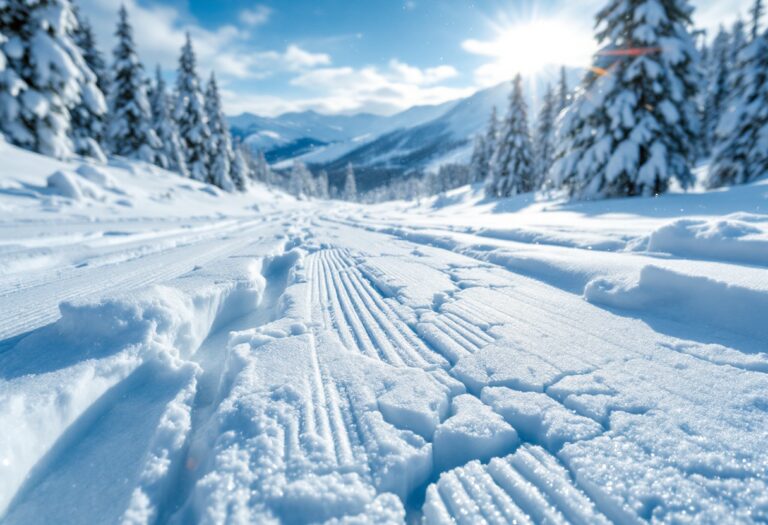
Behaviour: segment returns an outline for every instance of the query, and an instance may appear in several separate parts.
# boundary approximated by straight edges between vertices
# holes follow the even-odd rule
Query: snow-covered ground
[[[142,164],[113,162],[110,166],[61,163],[0,144],[0,522],[11,524],[54,523],[452,523],[761,522],[768,514],[768,181],[717,192],[573,204],[517,198],[485,203],[478,188],[464,188],[428,201],[370,206],[298,201],[260,188],[234,197]]]

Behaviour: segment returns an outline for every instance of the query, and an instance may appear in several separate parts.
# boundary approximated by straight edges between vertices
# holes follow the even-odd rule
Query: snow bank
[[[172,368],[179,367],[199,346],[215,326],[254,307],[263,295],[264,283],[253,259],[233,259],[217,269],[200,269],[168,283],[87,302],[65,302],[60,305],[61,317],[57,322],[30,335],[16,346],[13,353],[0,356],[0,428],[14,428],[16,432],[0,434],[0,512],[3,512],[29,470],[69,426],[90,406],[110,389],[126,378],[144,362],[156,361]]]
[[[647,250],[653,252],[664,252],[680,257],[709,259],[731,261],[764,266],[768,265],[768,216],[740,213],[713,219],[680,219],[657,229],[648,236]]]
[[[768,326],[765,322],[765,314],[768,310],[768,292],[714,280],[710,278],[679,273],[665,268],[649,265],[642,268],[637,282],[629,283],[603,278],[591,280],[585,288],[584,296],[589,302],[632,311],[649,311],[656,315],[663,315],[680,321],[706,324],[722,330],[727,330],[761,340],[768,340]]]

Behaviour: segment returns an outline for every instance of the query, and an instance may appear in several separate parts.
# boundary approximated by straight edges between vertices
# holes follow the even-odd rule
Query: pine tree
[[[156,162],[159,166],[176,172],[185,177],[189,176],[177,126],[170,113],[167,89],[159,64],[156,69],[156,78],[151,94],[150,100],[152,115],[153,128],[162,146],[156,156]]]
[[[488,172],[487,170],[489,163],[488,161],[486,139],[484,134],[478,134],[475,139],[469,167],[470,171],[470,177],[473,182],[478,182],[483,181]]]
[[[697,52],[689,32],[691,8],[686,0],[658,0],[652,3],[611,0],[597,15],[597,38],[602,47],[585,79],[580,99],[573,103],[562,120],[557,158],[553,170],[557,182],[573,196],[588,198],[659,194],[667,190],[673,178],[685,189],[692,183],[691,165],[700,131],[696,96],[700,83]]]
[[[746,35],[743,22],[740,18],[733,25],[730,37],[729,57],[728,61],[730,66],[729,79],[728,77],[729,97],[736,97],[741,94],[738,92],[742,83],[741,74],[743,69],[738,66],[740,58],[740,54],[747,44]]]
[[[231,169],[231,178],[236,190],[241,191],[246,191],[248,182],[252,177],[251,169],[241,146],[234,149],[234,157]]]
[[[316,197],[323,199],[328,199],[330,195],[329,186],[329,178],[327,173],[325,170],[321,170],[318,175],[315,182],[316,192]]]
[[[488,178],[491,167],[490,163],[493,156],[498,138],[498,119],[495,105],[492,109],[487,129],[484,135],[479,135],[476,139],[470,164],[470,182],[475,183],[484,181]]]
[[[556,116],[571,104],[571,95],[567,80],[565,66],[561,66],[559,82],[558,86]]]
[[[354,169],[351,163],[348,163],[346,169],[345,175],[345,179],[342,196],[344,200],[351,201],[356,201],[358,198],[356,179]]]
[[[253,179],[271,186],[275,185],[275,181],[273,179],[272,173],[263,151],[259,150],[256,156],[252,173]]]
[[[78,27],[73,33],[74,40],[81,50],[85,62],[96,77],[96,84],[100,91],[106,96],[110,90],[109,72],[107,63],[97,45],[91,24],[88,20],[80,15],[79,9],[75,8],[74,11],[78,23]]]
[[[132,30],[126,9],[122,6],[119,12],[119,19],[116,34],[118,42],[113,52],[114,58],[112,73],[111,90],[109,96],[109,122],[107,132],[107,142],[112,153],[153,163],[157,162],[156,156],[161,144],[152,126],[151,111],[147,95],[143,68],[136,53]]]
[[[210,131],[208,126],[205,112],[203,95],[201,91],[199,79],[196,72],[196,61],[189,34],[187,33],[186,42],[182,49],[177,77],[177,99],[173,115],[178,125],[182,148],[186,156],[186,164],[192,178],[202,182],[210,182],[209,157]]]
[[[750,11],[752,18],[751,36],[751,40],[757,39],[760,33],[760,20],[764,12],[764,8],[762,0],[755,0],[752,8]]]
[[[313,192],[312,176],[305,164],[299,161],[294,161],[290,175],[289,186],[289,192],[293,195],[299,198],[304,197],[310,197]]]
[[[71,112],[71,133],[76,153],[105,162],[106,158],[103,152],[103,147],[105,140],[107,109],[105,99],[106,92],[106,65],[100,52],[97,48],[90,23],[79,15],[79,11],[75,7],[74,12],[77,22],[77,27],[73,32],[73,40],[80,49],[85,62],[94,75],[98,93],[92,92],[96,99],[84,96]]]
[[[538,188],[542,187],[547,183],[554,156],[555,142],[555,123],[557,115],[557,107],[558,101],[555,97],[555,93],[550,85],[548,86],[544,96],[541,108],[538,116],[535,137],[535,167],[536,181],[534,186]]]
[[[95,75],[88,67],[79,48],[74,42],[72,36],[77,29],[77,21],[69,0],[5,0],[0,3],[0,32],[3,36],[0,51],[5,66],[0,74],[0,129],[13,144],[45,154],[61,158],[70,156],[73,152],[70,112],[81,102],[89,104],[89,109],[96,112],[103,107],[103,98],[97,89]]]
[[[486,191],[489,196],[496,197],[504,197],[532,191],[534,187],[535,178],[531,140],[527,117],[527,105],[524,98],[521,77],[519,73],[514,79],[508,114],[503,124],[498,145],[491,162],[492,168],[492,176],[487,185]]]
[[[768,31],[755,38],[740,51],[735,68],[739,71],[733,77],[732,96],[716,130],[716,140],[713,153],[713,159],[706,183],[709,188],[749,182],[768,172]],[[759,16],[761,9],[757,2],[753,12]],[[753,27],[759,27],[759,17],[753,23]]]
[[[721,27],[711,46],[706,74],[706,81],[705,98],[703,114],[703,142],[705,150],[709,151],[714,143],[716,129],[727,102],[729,87],[729,51],[730,41],[729,34]]]
[[[212,72],[206,89],[204,106],[210,132],[210,141],[208,146],[209,156],[211,162],[209,170],[211,183],[227,191],[233,191],[235,186],[231,177],[232,165],[234,159],[231,138],[225,119],[221,105],[221,101],[214,73]]]
[[[4,53],[3,48],[4,44],[8,41],[4,34],[0,30],[0,105],[2,105],[3,94],[4,90],[3,88],[4,80],[6,72],[7,60]],[[0,125],[0,143],[5,142],[5,137],[3,131],[3,126]],[[4,117],[2,109],[0,109],[0,118]],[[2,22],[2,15],[0,15],[0,22]]]

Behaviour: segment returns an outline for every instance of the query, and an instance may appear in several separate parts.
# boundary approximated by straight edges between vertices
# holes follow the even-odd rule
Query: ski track
[[[649,356],[641,341],[626,341],[611,325],[602,330],[586,330],[584,312],[610,323],[612,314],[582,302],[569,291],[434,246],[422,258],[425,271],[437,272],[446,280],[429,284],[443,288],[428,307],[404,293],[423,285],[423,277],[401,269],[390,259],[412,251],[420,244],[369,231],[369,224],[314,218],[311,228],[294,219],[286,246],[307,250],[303,265],[308,285],[305,299],[310,307],[305,362],[290,386],[300,394],[295,398],[265,397],[263,417],[281,428],[273,437],[283,461],[286,484],[332,473],[355,474],[378,493],[397,490],[409,522],[473,524],[639,522],[653,516],[654,500],[635,502],[619,488],[608,493],[600,483],[611,483],[610,472],[593,476],[588,470],[589,444],[622,436],[617,429],[629,419],[669,409],[632,388],[637,370],[656,381],[655,389],[687,406],[696,406],[705,394],[692,376],[682,373],[681,363],[711,372],[709,387],[726,383],[738,373],[748,374],[756,386],[762,381],[760,374],[696,354],[696,342],[678,348],[668,342],[668,351]],[[224,364],[210,364],[231,331],[257,332],[275,322],[284,288],[280,287],[254,311],[244,311],[238,320],[209,335],[196,356],[191,359],[203,372],[191,383],[177,379],[129,404],[118,394],[145,377],[137,371],[102,395],[40,462],[10,507],[9,523],[29,523],[38,502],[65,494],[97,508],[64,484],[68,470],[78,471],[77,457],[91,462],[79,472],[86,476],[110,444],[92,439],[101,418],[125,417],[137,421],[142,410],[153,416],[133,433],[138,442],[151,439],[149,423],[160,418],[170,400],[188,386],[197,395],[188,407],[190,426],[183,437],[184,449],[173,458],[162,489],[155,490],[156,520],[184,522],[200,496],[195,490],[217,458],[205,435],[227,397],[235,395]],[[381,405],[366,401],[375,387],[354,381],[336,368],[340,358],[317,343],[329,338],[351,356],[381,368],[383,374],[398,370],[419,372],[444,389],[448,405],[461,389],[516,429],[521,441],[509,452],[484,459],[470,451],[464,464],[442,470],[434,466],[425,479],[417,477],[392,489],[391,446],[416,456],[431,445],[437,430],[417,438],[399,416],[390,422]],[[0,340],[7,340],[56,320],[58,302],[88,299],[118,290],[133,289],[175,278],[198,265],[214,264],[255,241],[259,223],[222,227],[227,239],[206,238],[100,268],[98,281],[86,269],[56,281],[43,277],[0,295],[0,310],[15,313],[0,320]],[[457,286],[459,267],[504,276],[504,286]],[[659,467],[671,469],[695,489],[691,472],[714,484],[705,490],[716,500],[718,473],[670,462]],[[131,450],[135,471],[148,456],[137,442]],[[252,489],[265,517],[281,513]],[[433,424],[440,431],[461,414],[447,411]],[[383,277],[398,285],[398,293],[383,292],[378,280]],[[486,355],[508,355],[500,367],[485,365]],[[718,415],[724,424],[741,425],[725,407]],[[101,439],[118,443],[127,437],[98,430]],[[599,371],[612,369],[614,380],[606,385]],[[658,452],[651,447],[636,454],[639,461]],[[118,492],[116,505],[128,506],[124,492]],[[674,520],[674,501],[663,520]],[[459,256],[461,264],[443,264],[437,254],[452,262]],[[618,328],[635,329],[629,320]],[[383,275],[370,276],[373,265]],[[649,327],[641,334],[656,336]]]
[[[537,446],[534,451],[541,459],[537,460],[527,450],[516,453],[520,463],[536,461],[523,478],[508,462],[500,461],[492,472],[503,479],[501,487],[479,462],[470,463],[467,467],[452,470],[440,479],[437,492],[428,492],[427,505],[438,505],[439,509],[429,511],[448,518],[447,522],[468,523],[509,523],[512,519],[524,523],[556,522],[587,523],[607,522],[599,512],[586,513],[582,508],[592,508],[596,505],[579,489],[556,458]],[[322,312],[322,329],[333,329],[349,349],[396,367],[419,367],[429,370],[437,366],[448,369],[448,362],[431,349],[401,318],[356,267],[354,258],[347,248],[329,248],[310,254],[311,275],[315,281],[313,305]],[[472,323],[472,315],[454,307],[439,315],[431,324],[443,337],[457,341],[470,354],[496,340]],[[360,433],[360,422],[354,418],[355,409],[347,404],[349,417],[347,425],[357,437],[357,448],[364,448],[373,438]],[[520,509],[515,502],[522,498],[530,506]],[[471,302],[469,307],[482,312],[482,306]],[[438,494],[439,503],[429,499],[432,494]],[[452,491],[449,487],[460,483],[461,489]],[[509,481],[510,476],[517,476],[519,480]],[[519,484],[526,484],[522,493]],[[337,403],[332,403],[333,410],[337,408]],[[325,384],[333,381],[320,380]]]
[[[217,234],[231,234],[231,237],[206,239],[200,242],[174,247],[104,267],[76,269],[68,272],[57,272],[54,277],[46,276],[31,284],[5,290],[0,296],[0,311],[7,312],[0,320],[0,341],[19,335],[54,321],[58,318],[58,306],[61,302],[83,300],[100,296],[124,289],[138,289],[152,283],[165,281],[189,271],[198,265],[202,265],[232,253],[254,239],[242,234],[262,221],[254,221],[234,228],[230,225]]]

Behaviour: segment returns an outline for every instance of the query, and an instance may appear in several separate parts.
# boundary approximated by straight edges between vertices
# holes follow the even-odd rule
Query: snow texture
[[[765,180],[714,192],[581,203],[533,199],[527,194],[488,202],[481,184],[451,191],[441,198],[374,206],[296,199],[253,182],[242,192],[228,193],[140,161],[119,159],[105,165],[82,161],[59,161],[0,143],[0,312],[0,422],[0,463],[0,520],[9,524],[55,523],[382,523],[599,523],[761,522],[768,519],[768,358],[764,314],[767,310]]]

